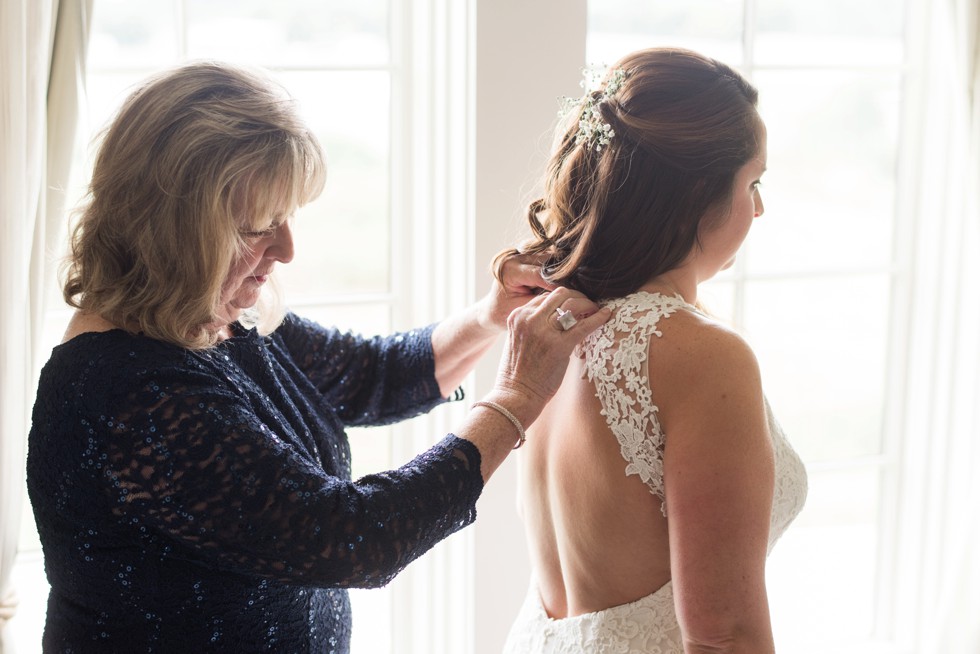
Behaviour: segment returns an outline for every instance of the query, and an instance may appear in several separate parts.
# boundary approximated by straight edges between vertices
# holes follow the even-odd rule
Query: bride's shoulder
[[[672,380],[689,378],[702,379],[706,376],[736,377],[757,374],[758,363],[747,341],[731,327],[683,300],[682,296],[653,292],[641,291],[604,303],[614,310],[613,319],[592,338],[596,345],[621,349],[628,346],[635,351],[646,344],[651,373],[662,370]],[[638,339],[639,334],[649,335]]]
[[[658,371],[674,381],[674,385],[683,381],[702,386],[709,381],[729,380],[739,383],[759,379],[758,361],[748,342],[735,330],[721,322],[699,312],[686,310],[678,312],[658,325],[660,336],[649,349],[649,361],[651,373]]]

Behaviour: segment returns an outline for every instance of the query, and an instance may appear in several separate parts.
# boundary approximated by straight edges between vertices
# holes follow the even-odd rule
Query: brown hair
[[[246,247],[241,232],[267,227],[273,213],[289,213],[319,195],[325,181],[325,163],[317,139],[301,120],[285,90],[257,71],[215,62],[197,62],[165,72],[146,81],[127,98],[104,134],[94,165],[87,201],[73,230],[63,294],[69,304],[126,329],[190,348],[204,348],[216,342],[215,321],[223,282],[235,257]]]
[[[533,238],[519,248],[498,253],[493,265],[498,278],[504,261],[521,253],[544,255],[543,274],[548,281],[578,290],[597,300],[628,295],[658,275],[677,267],[698,243],[699,230],[711,228],[704,219],[709,210],[730,199],[736,172],[758,152],[760,120],[756,112],[757,90],[738,73],[725,64],[685,49],[661,48],[638,51],[623,58],[612,69],[626,73],[620,88],[607,96],[603,86],[592,94],[603,121],[611,126],[616,135],[598,151],[592,141],[577,142],[581,112],[572,114],[558,129],[556,145],[547,168],[544,197],[530,203],[527,215]]]

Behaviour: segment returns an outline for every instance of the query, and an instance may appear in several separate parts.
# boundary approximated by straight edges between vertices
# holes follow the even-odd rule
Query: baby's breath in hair
[[[562,99],[563,106],[558,115],[563,118],[578,109],[579,113],[578,131],[576,135],[576,144],[585,144],[599,152],[615,137],[615,132],[610,124],[603,120],[599,106],[603,102],[614,96],[622,86],[626,78],[626,72],[621,69],[610,70],[604,88],[600,89],[603,72],[603,68],[592,66],[583,69],[583,79],[579,85],[586,91],[581,99],[567,98]]]

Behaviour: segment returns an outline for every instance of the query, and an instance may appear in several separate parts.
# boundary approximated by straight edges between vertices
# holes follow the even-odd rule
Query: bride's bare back
[[[560,389],[532,429],[521,458],[521,510],[543,605],[550,617],[559,618],[584,614],[629,602],[648,595],[671,579],[666,517],[660,511],[660,501],[637,476],[627,476],[620,447],[606,423],[592,383],[584,375],[584,360],[573,359]]]

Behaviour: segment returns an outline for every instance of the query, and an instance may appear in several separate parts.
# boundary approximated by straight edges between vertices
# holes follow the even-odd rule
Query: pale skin
[[[505,265],[501,283],[495,284],[487,296],[467,309],[440,322],[432,334],[436,379],[443,396],[450,395],[504,331],[509,335],[494,387],[485,398],[506,408],[525,426],[532,424],[560,384],[572,350],[589,333],[610,318],[609,310],[600,310],[580,293],[546,284],[541,278],[539,266],[532,261],[514,260]],[[211,327],[221,340],[231,336],[230,326],[245,310],[257,303],[262,288],[277,265],[290,263],[294,254],[291,220],[284,213],[270,218],[269,227],[260,231],[243,232],[248,248],[233,261],[222,287],[221,298]],[[516,430],[506,417],[491,408],[474,407],[454,434],[475,444],[481,454],[481,472],[485,483],[512,450],[517,438]],[[121,327],[93,314],[77,311],[70,321],[63,342],[86,332],[103,332]],[[579,323],[567,331],[558,328],[556,311],[559,306],[579,317]]]
[[[626,462],[601,413],[593,384],[583,377],[583,361],[573,358],[560,389],[536,422],[520,459],[521,507],[543,607],[554,619],[580,615],[635,601],[672,582],[675,606],[686,654],[765,654],[774,652],[764,574],[774,482],[773,455],[757,361],[748,345],[735,332],[693,311],[681,310],[658,324],[663,336],[650,338],[648,358],[649,379],[667,444],[663,455],[667,519],[661,512],[661,502],[637,476],[625,476]],[[680,266],[648,282],[642,290],[680,295],[690,304],[696,304],[698,284],[730,266],[751,225],[764,211],[758,183],[767,163],[764,127],[760,153],[737,172],[730,206],[722,207],[716,226],[702,234],[702,248],[695,247]]]

